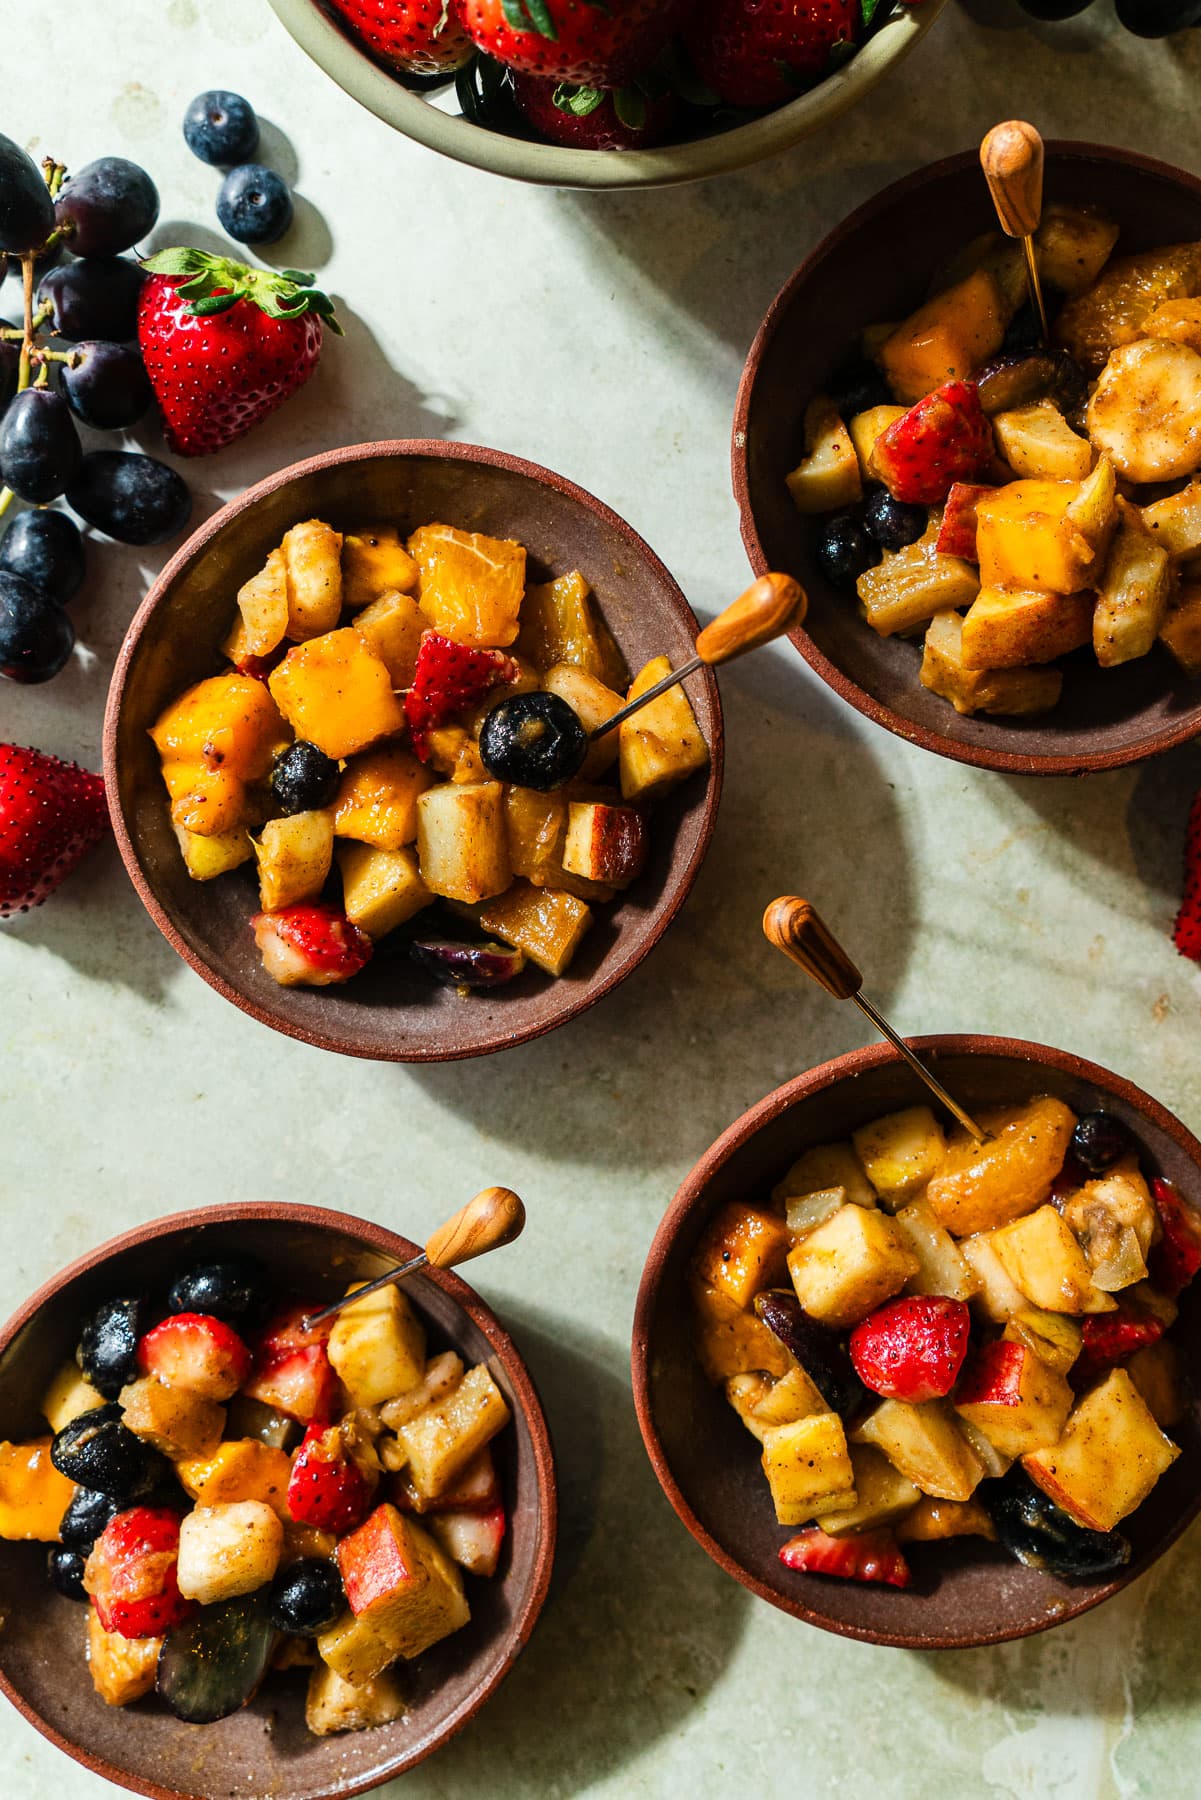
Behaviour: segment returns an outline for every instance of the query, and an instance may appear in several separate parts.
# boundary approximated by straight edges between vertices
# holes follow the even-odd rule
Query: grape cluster
[[[208,164],[227,169],[215,202],[219,222],[228,235],[242,244],[276,243],[288,230],[293,220],[293,201],[287,184],[272,169],[252,160],[259,144],[259,124],[253,108],[242,96],[225,90],[209,90],[195,97],[185,112],[183,126],[185,141],[198,158]]]
[[[1201,0],[1116,0],[1116,14],[1122,26],[1135,35],[1149,39],[1162,38],[1183,30],[1201,25]],[[1055,22],[1076,16],[1087,9],[1093,0],[1018,0],[1024,11],[1040,21]]]

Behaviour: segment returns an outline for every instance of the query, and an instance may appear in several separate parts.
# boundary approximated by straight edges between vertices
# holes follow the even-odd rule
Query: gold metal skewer
[[[1039,319],[1044,347],[1050,344],[1050,332],[1033,239],[1041,221],[1044,168],[1044,144],[1037,128],[1022,120],[1009,120],[994,127],[981,142],[980,159],[1001,227],[1008,236],[1022,239],[1025,254],[1028,290]]]

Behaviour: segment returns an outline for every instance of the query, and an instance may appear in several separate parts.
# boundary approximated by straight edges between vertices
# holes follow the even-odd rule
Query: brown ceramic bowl
[[[0,1542],[0,1689],[45,1737],[94,1773],[153,1800],[258,1800],[338,1800],[370,1790],[422,1761],[459,1730],[488,1699],[526,1646],[546,1596],[556,1547],[556,1486],[552,1451],[540,1402],[520,1354],[489,1308],[455,1274],[429,1270],[408,1280],[406,1291],[428,1326],[431,1346],[457,1349],[467,1362],[487,1361],[513,1412],[513,1423],[494,1441],[511,1527],[496,1579],[471,1582],[472,1622],[405,1669],[411,1710],[395,1724],[363,1732],[314,1739],[305,1729],[303,1676],[271,1675],[251,1706],[214,1726],[184,1726],[152,1697],[126,1709],[110,1709],[95,1695],[84,1658],[85,1609],[53,1593],[45,1579],[45,1546]],[[46,1282],[0,1331],[0,1435],[14,1440],[46,1430],[36,1405],[56,1367],[73,1355],[82,1313],[113,1292],[166,1287],[180,1264],[230,1252],[257,1255],[277,1274],[281,1291],[334,1298],[353,1280],[369,1278],[415,1254],[417,1246],[382,1227],[343,1213],[274,1203],[209,1207],[152,1221],[96,1249]]]
[[[859,712],[908,740],[962,762],[1009,773],[1064,775],[1108,769],[1141,760],[1194,737],[1201,729],[1201,692],[1163,650],[1113,671],[1102,670],[1086,650],[1066,660],[1063,698],[1053,712],[1029,720],[962,716],[918,684],[920,645],[877,636],[862,620],[852,597],[829,586],[815,564],[813,524],[796,513],[783,480],[802,454],[801,422],[806,401],[820,390],[870,323],[902,317],[925,297],[934,268],[952,251],[997,224],[975,151],[932,164],[886,188],[837,227],[788,281],[769,310],[748,356],[738,397],[732,447],[733,479],[746,549],[757,573],[778,567],[798,576],[810,593],[806,627],[791,634],[796,647],[822,679]],[[1201,237],[1201,179],[1127,151],[1088,144],[1051,142],[1046,147],[1046,198],[1100,204],[1121,224],[1120,253]]]
[[[584,490],[545,469],[493,450],[436,441],[392,441],[339,448],[285,469],[245,491],[196,531],[163,570],[132,622],[114,671],[105,718],[104,759],[109,807],[125,864],[146,910],[175,950],[216,990],[258,1021],[317,1047],[372,1059],[411,1062],[454,1060],[493,1052],[537,1037],[587,1009],[632,972],[663,936],[692,887],[714,829],[723,769],[722,714],[713,673],[690,680],[688,692],[712,755],[708,780],[693,779],[672,792],[654,814],[649,868],[619,902],[601,909],[569,971],[557,981],[530,966],[507,987],[462,997],[424,973],[405,956],[382,948],[368,970],[343,988],[281,988],[263,971],[248,920],[258,908],[257,885],[248,867],[209,883],[192,882],[178,852],[149,728],[168,700],[218,668],[237,588],[257,569],[291,524],[316,515],[343,529],[379,518],[411,529],[431,520],[518,540],[526,547],[533,581],[581,569],[631,669],[664,652],[676,663],[692,654],[698,622],[668,571],[632,528]]]
[[[1066,1582],[1014,1563],[1001,1549],[976,1538],[905,1547],[915,1580],[908,1590],[862,1585],[785,1570],[776,1552],[793,1532],[777,1525],[754,1441],[717,1390],[701,1374],[695,1353],[686,1270],[701,1233],[715,1209],[729,1200],[767,1192],[806,1147],[840,1137],[888,1111],[929,1099],[925,1088],[890,1046],[880,1045],[846,1054],[787,1083],[740,1117],[699,1161],[674,1198],[654,1238],[641,1282],[633,1329],[633,1388],[644,1441],[663,1489],[688,1530],[719,1566],[757,1595],[805,1622],[863,1641],[915,1649],[971,1648],[1029,1635],[1078,1616],[1128,1585],[1166,1550],[1201,1508],[1201,1398],[1193,1398],[1184,1421],[1171,1434],[1184,1451],[1145,1504],[1120,1527],[1133,1542],[1133,1559],[1117,1578],[1091,1582]],[[1072,1054],[1025,1041],[954,1034],[912,1040],[932,1060],[945,1086],[970,1109],[1052,1093],[1080,1112],[1104,1107],[1133,1131],[1145,1167],[1172,1180],[1191,1203],[1201,1205],[1201,1144],[1157,1102],[1125,1080]],[[1173,1335],[1188,1360],[1201,1356],[1201,1308],[1194,1297],[1184,1305]]]

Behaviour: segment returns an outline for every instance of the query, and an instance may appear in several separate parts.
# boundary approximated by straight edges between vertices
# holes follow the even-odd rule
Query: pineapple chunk
[[[409,1459],[410,1477],[419,1495],[433,1499],[448,1488],[465,1465],[510,1421],[510,1409],[485,1365],[480,1364],[469,1370],[451,1392],[396,1428],[396,1433]]]
[[[696,1278],[728,1299],[731,1312],[748,1309],[758,1291],[783,1277],[791,1233],[780,1217],[734,1200],[718,1210],[699,1242],[692,1265]]]
[[[338,847],[338,862],[342,877],[344,907],[348,918],[374,940],[383,937],[433,902],[434,897],[421,878],[415,853],[410,849],[387,851],[348,841]]]
[[[1076,1405],[1056,1446],[1023,1456],[1023,1466],[1033,1481],[1085,1528],[1110,1531],[1147,1498],[1159,1478],[1181,1453],[1160,1429],[1126,1369],[1115,1369]]]
[[[977,1291],[978,1280],[952,1237],[935,1218],[926,1202],[920,1198],[902,1207],[895,1215],[895,1221],[918,1263],[918,1271],[906,1284],[907,1292],[967,1300]]]
[[[920,1194],[944,1160],[946,1145],[943,1131],[928,1106],[915,1106],[880,1118],[852,1133],[854,1148],[872,1185],[891,1212]]]
[[[1193,677],[1201,674],[1201,581],[1182,583],[1175,602],[1169,609],[1160,627],[1159,634],[1160,639],[1186,674]]]
[[[849,1203],[846,1189],[840,1186],[816,1191],[808,1195],[791,1197],[786,1203],[785,1217],[789,1231],[795,1237],[804,1236],[831,1217],[845,1205]]]
[[[1063,1314],[1035,1308],[1022,1308],[1008,1317],[1003,1334],[1004,1340],[1027,1346],[1047,1368],[1060,1375],[1066,1376],[1079,1357],[1083,1340],[1081,1328],[1073,1319]]]
[[[762,1465],[769,1484],[778,1524],[799,1526],[824,1510],[835,1511],[856,1501],[852,1468],[842,1421],[836,1413],[824,1412],[789,1423],[768,1428],[763,1437]]]
[[[880,405],[856,414],[850,421],[848,428],[859,465],[862,481],[880,480],[872,460],[872,455],[877,440],[890,425],[903,416],[907,408],[899,405]]]
[[[1157,543],[1174,558],[1192,557],[1201,549],[1201,480],[1195,479],[1185,487],[1140,509],[1141,523]],[[1196,302],[1197,307],[1201,310],[1201,302]]]
[[[561,868],[561,855],[567,820],[567,800],[562,793],[545,793],[519,786],[506,787],[505,806],[510,862],[514,874],[540,886],[553,885],[556,872]]]
[[[105,1405],[104,1398],[88,1383],[75,1362],[63,1363],[42,1398],[40,1409],[55,1435],[82,1414]]]
[[[831,1536],[845,1535],[890,1525],[913,1509],[922,1498],[921,1490],[878,1449],[868,1444],[854,1444],[849,1450],[856,1501],[852,1507],[817,1517],[817,1524]]]
[[[312,1670],[306,1695],[305,1720],[308,1731],[318,1738],[343,1732],[369,1729],[391,1723],[404,1716],[407,1709],[401,1684],[395,1673],[387,1670],[358,1686],[352,1685],[326,1664],[322,1664]]]
[[[398,1642],[370,1612],[358,1617],[348,1610],[317,1636],[316,1645],[319,1657],[344,1683],[355,1689],[367,1688],[401,1655]],[[413,1585],[419,1591],[423,1584],[418,1563],[414,1570]]]
[[[1133,508],[1128,518],[1118,527],[1097,593],[1093,622],[1093,643],[1098,662],[1108,668],[1148,654],[1166,618],[1171,591],[1171,569],[1168,551],[1139,525]],[[1201,375],[1201,356],[1197,371]]]
[[[286,533],[281,543],[286,571],[288,611],[287,638],[300,642],[332,632],[337,626],[342,610],[342,573],[341,569],[342,535],[323,522],[315,519],[297,524]]]
[[[668,690],[619,727],[619,758],[622,796],[626,801],[647,801],[660,796],[667,789],[696,772],[708,768],[709,752],[686,694],[680,686]],[[628,699],[637,699],[671,670],[667,656],[660,656],[647,663],[630,686]]]
[[[737,1375],[759,1373],[780,1379],[786,1377],[798,1365],[771,1329],[751,1311],[730,1316],[719,1311],[724,1298],[713,1293],[709,1295],[694,1287],[693,1298],[701,1314],[697,1343],[698,1360],[708,1380],[718,1385]]]
[[[908,632],[946,611],[969,606],[981,586],[977,569],[966,560],[936,551],[936,527],[932,527],[922,538],[899,552],[885,552],[880,563],[857,578],[857,591],[868,624],[882,637]]]
[[[757,1425],[766,1428],[793,1423],[829,1411],[829,1406],[810,1377],[799,1364],[794,1364],[787,1373],[767,1385],[767,1391],[759,1396],[751,1410]]]
[[[622,696],[586,670],[570,663],[558,663],[546,672],[542,684],[545,691],[555,694],[571,706],[589,735],[620,710],[624,703]],[[609,732],[592,742],[579,772],[580,780],[595,782],[617,759],[619,744],[618,732]]]
[[[1119,237],[1119,227],[1111,218],[1090,207],[1079,207],[1053,202],[1044,206],[1035,242],[1038,265],[1042,279],[1070,297],[1083,292],[1094,283],[1107,261]]]
[[[851,1142],[844,1141],[812,1147],[800,1156],[773,1190],[772,1199],[778,1205],[794,1197],[804,1197],[822,1190],[842,1188],[848,1202],[870,1208],[876,1205],[876,1195]]]
[[[910,405],[948,381],[965,378],[1000,349],[1008,319],[995,278],[981,267],[944,292],[935,295],[892,332],[879,349],[878,357],[897,399]]]
[[[574,895],[547,887],[535,887],[516,881],[505,893],[488,901],[479,912],[479,924],[484,931],[521,952],[547,973],[557,977],[565,973],[592,921],[591,908]]]
[[[852,1433],[853,1442],[875,1445],[901,1473],[923,1492],[937,1498],[967,1501],[985,1475],[984,1464],[967,1440],[948,1401],[937,1400],[915,1405],[895,1400],[883,1400]]]
[[[968,669],[963,662],[962,637],[964,621],[954,611],[937,614],[926,633],[919,680],[928,690],[949,701],[960,714],[986,713],[1013,716],[1041,713],[1055,706],[1062,690],[1063,678],[1061,671],[1045,666],[987,671]]]
[[[992,1233],[985,1231],[962,1239],[959,1247],[977,1282],[977,1289],[973,1299],[984,1316],[992,1322],[1004,1324],[1015,1314],[1028,1308],[1027,1299],[1011,1280],[992,1245]]]
[[[355,1625],[365,1626],[382,1642],[389,1663],[399,1655],[411,1660],[464,1625],[471,1619],[459,1571],[425,1529],[387,1504],[379,1506],[361,1526],[338,1544],[337,1559]],[[362,1682],[327,1652],[328,1632],[318,1637],[318,1649],[324,1661],[357,1686]],[[362,1668],[362,1680],[373,1680],[384,1665]]]
[[[74,1485],[53,1466],[50,1458],[51,1438],[47,1436],[22,1443],[0,1442],[0,1539],[57,1542],[63,1514],[75,1491]]]
[[[329,809],[296,813],[270,820],[263,826],[260,839],[252,841],[257,861],[262,911],[275,911],[318,896],[327,878],[332,864],[334,836],[334,815]]]
[[[1093,467],[1093,446],[1073,430],[1049,398],[1036,403],[998,414],[991,420],[999,450],[1018,478],[1082,481]]]
[[[242,827],[218,835],[203,836],[175,823],[173,827],[189,876],[194,880],[207,881],[243,864],[251,859],[254,850],[248,831]]]
[[[1048,1367],[1027,1344],[1002,1339],[985,1347],[961,1378],[954,1408],[960,1419],[974,1426],[1002,1456],[1013,1458],[1056,1443],[1073,1404],[1073,1394],[1064,1375]]]
[[[406,689],[412,685],[421,638],[428,624],[412,594],[393,592],[383,594],[358,613],[352,624],[371,653],[384,663],[395,689]]]
[[[206,838],[231,832],[245,822],[246,784],[261,781],[269,772],[274,753],[288,741],[289,734],[271,695],[261,681],[235,672],[210,678],[187,689],[165,708],[149,732],[162,760],[162,773],[171,801],[171,822]]]
[[[957,1502],[923,1496],[916,1507],[899,1522],[896,1535],[900,1542],[921,1542],[940,1541],[963,1536],[979,1536],[995,1541],[996,1533],[991,1518],[984,1506],[975,1500]]]
[[[264,1501],[249,1500],[196,1508],[181,1521],[177,1571],[178,1589],[183,1596],[208,1605],[257,1590],[273,1579],[283,1554],[284,1534],[280,1516]]]
[[[517,645],[518,654],[540,670],[548,670],[562,662],[577,667],[609,685],[613,685],[617,659],[615,650],[592,605],[589,585],[580,571],[572,571],[546,584],[530,586],[521,610],[521,630]]]
[[[433,894],[472,904],[503,893],[510,886],[512,875],[509,859],[502,784],[493,781],[471,784],[443,784],[420,794],[417,803],[417,842],[421,878]]]
[[[1064,596],[1033,590],[982,588],[963,620],[960,651],[965,668],[975,671],[1010,669],[1049,662],[1092,641],[1094,598],[1089,592]]]
[[[880,1212],[849,1204],[801,1240],[788,1255],[788,1267],[797,1296],[805,1310],[822,1323],[841,1328],[858,1322],[884,1300],[897,1293],[918,1269],[917,1259],[907,1247],[904,1236],[892,1220]]]
[[[124,1424],[136,1435],[170,1458],[207,1458],[213,1454],[221,1440],[227,1410],[218,1402],[181,1387],[170,1387],[153,1376],[146,1376],[126,1385],[119,1395]]]
[[[433,778],[420,761],[405,748],[389,744],[356,757],[343,772],[334,804],[334,834],[389,851],[399,850],[416,841],[418,825],[418,799],[432,784]]]
[[[175,1472],[185,1491],[203,1508],[244,1501],[255,1501],[267,1505],[287,1523],[288,1519],[286,1497],[291,1471],[291,1458],[284,1450],[254,1438],[224,1440],[208,1457],[182,1458],[176,1461]]]
[[[104,1629],[93,1605],[87,1608],[87,1648],[86,1657],[95,1691],[108,1706],[124,1706],[134,1703],[154,1690],[159,1656],[164,1639],[157,1638],[132,1639]]]
[[[252,657],[267,657],[281,644],[286,634],[289,620],[287,566],[283,548],[277,548],[270,553],[263,568],[240,588],[237,595],[238,619],[222,647],[223,653],[238,664]]]
[[[961,1126],[950,1135],[944,1167],[930,1182],[925,1196],[936,1219],[957,1237],[980,1232],[1030,1213],[1046,1201],[1063,1162],[1077,1119],[1068,1107],[1054,1097],[1041,1096],[1024,1105],[984,1111],[979,1122],[992,1136],[980,1145]]]
[[[1111,260],[1092,285],[1067,301],[1055,322],[1055,338],[1091,375],[1100,372],[1113,349],[1144,337],[1148,320],[1164,301],[1197,296],[1201,291],[1201,244],[1184,243]]]
[[[1075,1313],[1112,1310],[1116,1302],[1096,1288],[1080,1244],[1055,1207],[1044,1204],[1026,1216],[991,1232],[991,1245],[1007,1274],[1030,1303],[1046,1312]]]
[[[300,738],[308,740],[336,760],[352,756],[382,738],[400,733],[406,720],[386,667],[369,649],[357,630],[347,627],[317,636],[291,650],[269,677],[268,687],[280,710]]]
[[[816,396],[807,406],[804,419],[805,456],[785,480],[796,508],[803,514],[823,513],[851,504],[862,497],[862,486],[859,463],[850,434],[831,400],[825,396]]]
[[[1011,482],[980,499],[976,508],[980,587],[1030,589],[1062,595],[1075,593],[1090,585],[1095,576],[1098,561],[1096,547],[1068,511],[1081,492],[1078,483],[1029,479]]]
[[[1090,398],[1087,411],[1088,433],[1093,444],[1110,458],[1119,474],[1134,482],[1161,482],[1193,474],[1201,465],[1201,353],[1185,345],[1155,338],[1121,346],[1112,352]]]
[[[420,568],[418,595],[422,611],[433,628],[458,642],[479,647],[505,647],[517,639],[526,575],[526,551],[517,542],[461,531],[443,524],[428,524],[413,533],[406,548]]]
[[[425,1369],[425,1331],[405,1295],[392,1285],[343,1308],[335,1321],[328,1343],[328,1355],[355,1408],[368,1408],[382,1404],[407,1392],[421,1380]]]
[[[390,593],[409,595],[416,589],[420,574],[418,566],[402,545],[396,526],[386,524],[363,527],[343,537],[341,553],[342,603],[348,609],[358,612]]]

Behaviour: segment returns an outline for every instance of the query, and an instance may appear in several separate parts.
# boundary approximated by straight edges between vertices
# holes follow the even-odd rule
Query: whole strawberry
[[[678,113],[678,100],[671,91],[649,100],[636,89],[575,88],[523,71],[515,71],[512,84],[514,100],[521,113],[541,138],[563,146],[599,150],[623,150],[647,148],[663,141]]]
[[[836,46],[854,45],[859,17],[859,0],[701,0],[684,25],[684,41],[698,78],[728,105],[744,108],[775,107],[797,97],[829,70]]]
[[[106,831],[109,823],[102,777],[33,749],[0,744],[0,918],[41,905]]]
[[[192,456],[220,450],[262,421],[304,385],[317,366],[323,344],[323,322],[340,335],[330,298],[312,286],[312,278],[292,269],[278,273],[189,248],[173,248],[156,253],[142,265],[151,273],[142,288],[138,312],[138,335],[146,370],[157,398],[169,447],[179,455]]]
[[[947,1395],[954,1385],[967,1352],[971,1319],[965,1302],[942,1297],[912,1296],[886,1303],[853,1330],[848,1345],[857,1374],[868,1388],[886,1397],[917,1405]]]
[[[596,88],[616,87],[644,70],[668,42],[684,9],[681,0],[456,0],[460,19],[476,45],[505,65],[546,77]]]
[[[328,0],[331,7],[368,48],[395,68],[418,75],[430,76],[455,72],[471,58],[475,48],[467,33],[453,17],[447,0]]]
[[[1197,792],[1191,804],[1186,831],[1183,894],[1174,929],[1174,942],[1180,954],[1195,961],[1201,961],[1201,791]]]

